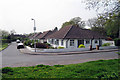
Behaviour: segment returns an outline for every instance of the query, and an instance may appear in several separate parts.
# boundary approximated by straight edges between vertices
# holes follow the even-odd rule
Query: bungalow
[[[43,32],[43,33],[37,36],[37,37],[39,41],[39,42],[43,43],[47,43],[47,37],[52,34],[56,32],[57,31],[58,31],[57,27],[55,27],[55,29],[51,31],[51,30]]]
[[[37,39],[38,39],[38,36],[43,33],[39,32],[37,33],[33,34],[35,33],[29,35],[28,37],[30,40]]]
[[[34,34],[30,34],[27,36],[30,40],[35,39],[33,38]]]
[[[102,44],[102,40],[105,40],[105,37],[100,34],[96,32],[90,31],[92,30],[84,29],[83,29],[77,26],[71,25],[68,26],[64,27],[60,29],[61,30],[55,32],[55,33],[48,36],[47,38],[47,42],[53,46],[54,47],[58,47],[60,46],[66,48],[79,48],[77,47],[81,44],[85,45],[85,47],[89,47],[91,44],[94,49],[96,46],[97,45],[101,46]]]

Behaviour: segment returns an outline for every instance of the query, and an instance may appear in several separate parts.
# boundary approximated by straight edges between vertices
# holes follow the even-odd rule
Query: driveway
[[[66,64],[71,64],[82,63],[84,62],[98,60],[103,59],[107,60],[108,59],[116,59],[118,58],[118,54],[116,54],[114,50],[114,52],[109,52],[93,53],[78,54],[70,55],[34,55],[24,54],[19,51],[16,47],[17,47],[17,43],[13,42],[9,47],[1,52],[0,53],[1,55],[2,53],[2,67],[6,67],[7,66],[11,67],[26,66],[32,66],[40,64],[48,65],[63,64],[61,65]]]

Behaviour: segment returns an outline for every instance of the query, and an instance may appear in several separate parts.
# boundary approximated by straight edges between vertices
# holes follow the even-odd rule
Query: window
[[[59,45],[59,40],[57,38],[55,41],[56,46],[57,45]]]
[[[74,46],[74,40],[70,40],[70,46]]]
[[[61,45],[65,45],[63,43],[63,40],[61,40]]]
[[[48,43],[51,43],[51,39],[48,39]]]
[[[54,40],[53,38],[51,41],[52,45],[54,41]]]
[[[96,45],[98,42],[96,39],[95,41]]]
[[[86,44],[90,44],[90,40],[86,40]]]
[[[56,42],[58,46],[59,44],[59,40],[57,38]]]

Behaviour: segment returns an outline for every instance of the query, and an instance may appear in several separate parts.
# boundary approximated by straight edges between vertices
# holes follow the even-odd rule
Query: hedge
[[[2,43],[10,43],[12,41],[9,39],[1,39]]]

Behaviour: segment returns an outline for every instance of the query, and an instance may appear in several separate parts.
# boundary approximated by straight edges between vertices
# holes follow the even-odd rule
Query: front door
[[[80,44],[83,44],[84,46],[84,40],[78,40],[78,48]]]

